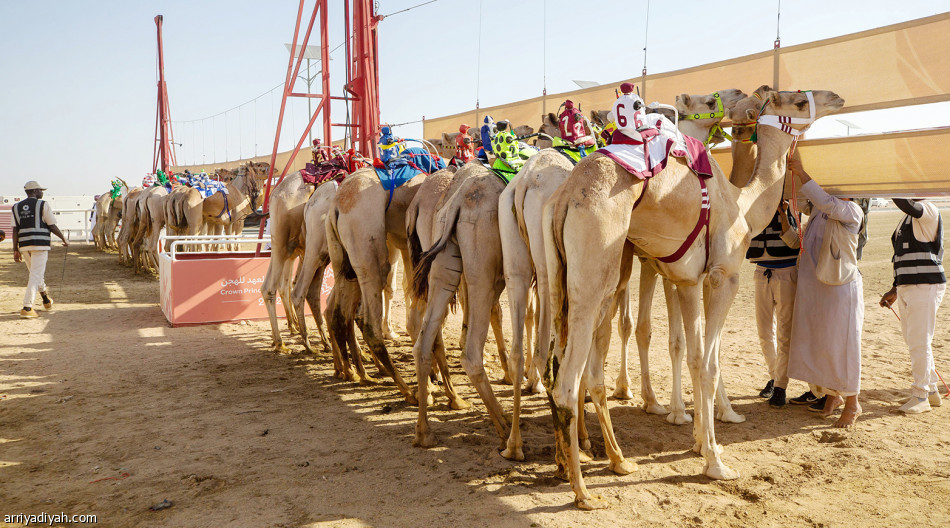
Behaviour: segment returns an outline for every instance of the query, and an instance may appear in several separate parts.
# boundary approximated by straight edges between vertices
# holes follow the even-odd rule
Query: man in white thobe
[[[861,337],[864,315],[863,284],[856,257],[857,241],[863,217],[860,207],[849,200],[834,197],[826,193],[804,170],[799,160],[790,160],[788,170],[801,181],[801,192],[813,203],[813,212],[805,229],[802,253],[799,258],[798,280],[790,346],[788,376],[822,387],[827,397],[821,416],[828,417],[844,403],[845,407],[835,427],[852,427],[862,410],[856,398],[860,390],[861,352]]]

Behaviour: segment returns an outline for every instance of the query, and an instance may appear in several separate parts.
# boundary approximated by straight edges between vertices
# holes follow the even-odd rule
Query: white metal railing
[[[170,243],[168,251],[164,251],[161,253],[167,253],[173,261],[175,260],[180,247],[185,246],[191,246],[207,244],[238,244],[245,243],[269,245],[271,240],[269,235],[262,237],[242,235],[194,235],[190,236],[161,236],[159,242],[159,247],[165,247],[166,243]],[[201,253],[212,254],[216,252],[202,251]]]
[[[67,240],[74,240],[73,234],[77,232],[82,236],[79,240],[88,241],[91,239],[91,224],[90,215],[94,210],[93,208],[83,209],[77,209],[55,209],[54,213],[57,217],[62,213],[83,213],[83,226],[81,229],[77,227],[66,227],[62,225],[59,218],[57,218],[57,226],[65,233]]]

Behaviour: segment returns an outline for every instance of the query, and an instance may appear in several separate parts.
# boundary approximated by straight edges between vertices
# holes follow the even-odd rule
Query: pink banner
[[[268,317],[260,291],[270,260],[267,254],[255,258],[253,252],[243,253],[178,253],[173,261],[168,253],[160,254],[160,281],[162,310],[171,326],[264,319]],[[327,267],[321,293],[321,306],[325,306],[326,301],[333,284],[332,270]],[[277,317],[284,317],[282,301],[278,295],[277,302]],[[310,309],[305,307],[306,313],[310,315]]]

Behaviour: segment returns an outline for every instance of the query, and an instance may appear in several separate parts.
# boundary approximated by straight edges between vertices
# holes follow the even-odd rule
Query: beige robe
[[[813,214],[805,229],[803,244],[804,250],[800,257],[795,307],[793,319],[788,371],[789,377],[848,394],[860,392],[861,348],[861,337],[864,315],[863,284],[859,272],[853,281],[835,286],[822,283],[817,279],[816,268],[828,222],[839,222],[857,238],[864,214],[857,204],[830,196],[811,180],[800,189],[813,204]]]

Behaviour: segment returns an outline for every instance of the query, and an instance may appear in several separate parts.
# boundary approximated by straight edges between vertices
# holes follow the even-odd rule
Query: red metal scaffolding
[[[168,173],[168,167],[177,165],[174,149],[174,143],[170,117],[167,89],[164,74],[162,28],[163,16],[158,14],[154,19],[157,26],[158,58],[158,70],[157,111],[156,115],[155,138],[153,146],[153,175],[159,167],[163,172]]]
[[[288,98],[293,97],[314,98],[319,102],[286,164],[280,172],[278,183],[284,178],[318,117],[322,115],[324,145],[332,145],[332,127],[343,127],[348,129],[352,149],[369,158],[375,157],[375,140],[379,127],[379,102],[377,48],[377,26],[380,19],[373,13],[373,0],[344,0],[346,69],[347,82],[344,95],[330,95],[330,71],[328,43],[329,30],[327,8],[328,0],[316,0],[306,30],[301,41],[300,31],[304,16],[304,0],[300,0],[278,119],[265,192],[263,211],[266,215],[269,208],[269,200],[282,124]],[[296,93],[293,89],[304,58],[304,52],[319,14],[319,30],[321,94]],[[331,120],[331,100],[349,101],[352,110],[350,123],[336,123]]]

